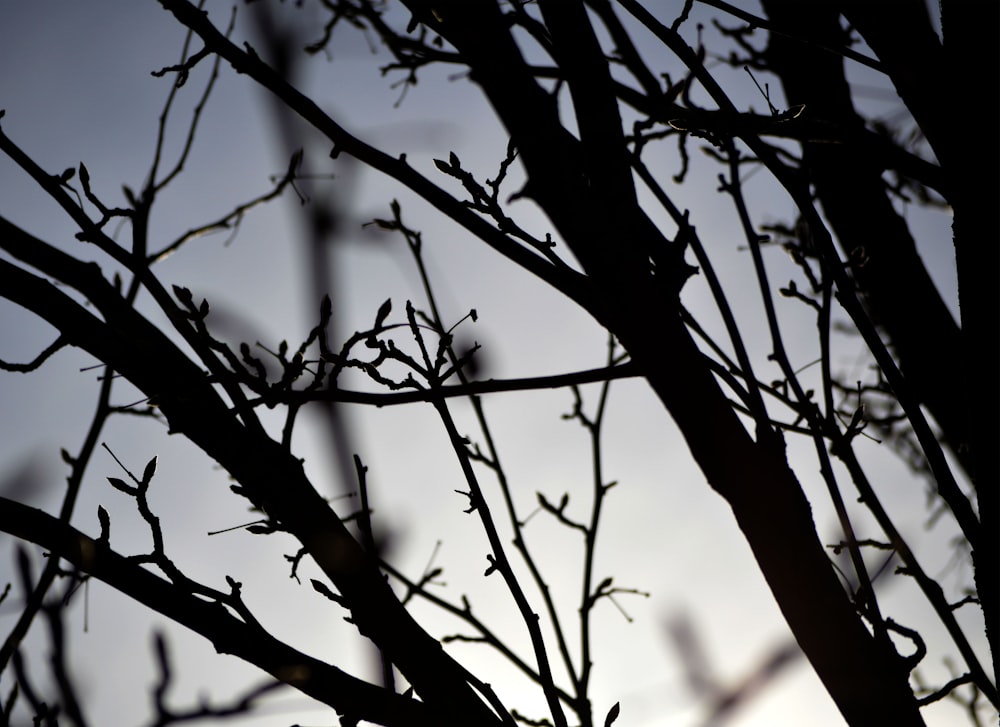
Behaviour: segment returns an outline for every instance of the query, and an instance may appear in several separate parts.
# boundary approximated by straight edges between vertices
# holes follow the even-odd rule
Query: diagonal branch
[[[259,629],[236,618],[221,604],[204,600],[156,575],[110,549],[106,544],[93,539],[42,511],[5,498],[0,498],[0,530],[14,536],[41,546],[140,603],[205,637],[222,653],[231,654],[257,666],[277,679],[332,707],[342,714],[389,726],[436,725],[429,706],[402,695],[393,694],[296,650]]]
[[[596,309],[598,304],[583,277],[567,266],[557,266],[524,246],[517,243],[434,184],[407,163],[405,156],[393,158],[349,133],[308,98],[287,82],[277,71],[261,60],[249,45],[243,51],[230,41],[211,23],[206,14],[184,0],[159,0],[160,4],[177,18],[179,22],[195,31],[212,51],[225,59],[237,72],[246,74],[272,93],[292,110],[331,141],[333,145],[332,157],[344,152],[406,186],[444,214],[503,255],[548,283],[588,310]]]
[[[373,557],[365,552],[305,476],[301,462],[264,433],[242,426],[233,416],[207,376],[148,320],[115,296],[113,288],[90,266],[78,263],[94,273],[89,283],[111,325],[104,323],[50,283],[0,259],[0,294],[52,323],[74,345],[84,349],[122,374],[156,402],[167,418],[172,432],[183,434],[226,469],[239,482],[250,499],[297,538],[334,583],[351,608],[359,631],[384,648],[427,704],[444,715],[490,724],[496,719],[468,685],[460,668],[404,609],[383,578]]]

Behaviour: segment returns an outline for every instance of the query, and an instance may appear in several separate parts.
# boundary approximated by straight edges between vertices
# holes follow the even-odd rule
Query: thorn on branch
[[[779,288],[779,293],[783,296],[789,298],[793,298],[801,301],[820,313],[822,312],[820,304],[802,293],[798,288],[794,280],[790,280],[787,287]],[[767,240],[761,240],[762,243]]]
[[[267,535],[279,531],[277,527],[271,523],[266,521],[261,521],[247,526],[243,529],[252,534],[259,535]]]
[[[456,490],[453,492],[466,496],[469,501],[469,507],[462,511],[466,514],[471,514],[479,508],[478,499],[472,491]]]
[[[129,485],[119,478],[107,477],[107,479],[114,488],[133,497],[138,496],[139,492],[138,488]]]
[[[619,716],[620,712],[620,702],[616,702],[610,709],[605,719],[604,723],[604,727],[610,727],[616,721]]]
[[[316,592],[318,592],[329,600],[347,609],[348,605],[347,602],[340,596],[336,594],[324,583],[315,579],[311,579],[310,582]]]
[[[98,518],[101,532],[99,537],[97,540],[98,543],[106,546],[110,544],[110,517],[107,511],[103,506],[99,505],[98,508]]]
[[[493,573],[497,571],[499,567],[497,562],[493,556],[488,554],[486,557],[490,565],[488,567],[484,572],[484,576],[489,576]]]
[[[304,547],[299,549],[295,555],[284,555],[285,560],[291,563],[292,567],[289,576],[298,582],[301,582],[297,573],[298,568],[304,556],[308,554],[308,550]]]
[[[144,469],[144,470],[141,482],[141,487],[147,488],[155,474],[157,463],[157,457],[153,456]]]
[[[250,527],[253,526],[269,522],[266,520],[262,519],[260,520],[256,520],[249,523],[244,523],[239,525],[223,528],[219,530],[209,531],[207,533],[208,537],[244,529],[250,530]],[[272,527],[272,531],[276,529]]]

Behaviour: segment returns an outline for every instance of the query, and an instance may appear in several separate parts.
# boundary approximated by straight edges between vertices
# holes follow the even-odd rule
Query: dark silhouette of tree
[[[631,591],[597,578],[593,566],[601,504],[609,488],[600,467],[602,415],[611,380],[641,376],[676,424],[710,487],[726,501],[795,640],[849,725],[921,725],[921,707],[947,697],[967,701],[969,721],[997,706],[998,540],[999,345],[996,4],[943,1],[940,36],[922,2],[762,2],[762,13],[711,0],[734,52],[726,59],[690,31],[691,2],[666,6],[629,0],[403,1],[408,13],[373,0],[319,0],[322,22],[304,42],[286,21],[296,8],[256,2],[257,42],[233,41],[233,24],[184,0],[158,1],[191,35],[182,61],[159,72],[177,78],[166,107],[193,74],[227,65],[268,93],[292,161],[269,192],[153,250],[149,216],[192,152],[207,84],[178,161],[168,164],[161,141],[145,184],[117,208],[93,191],[86,166],[55,174],[0,131],[0,149],[65,211],[89,252],[77,256],[0,217],[0,295],[58,329],[58,339],[28,364],[4,363],[6,371],[28,374],[66,346],[82,349],[104,366],[98,407],[81,450],[63,455],[71,474],[60,513],[51,515],[7,497],[0,501],[0,530],[51,553],[40,575],[19,559],[24,604],[0,651],[37,723],[87,722],[64,664],[53,661],[58,705],[35,694],[18,650],[40,613],[46,616],[56,653],[64,655],[61,607],[82,579],[96,578],[328,706],[347,724],[421,725],[612,724],[619,708],[597,714],[589,699],[591,610],[597,601]],[[158,276],[157,264],[202,231],[236,226],[247,212],[324,171],[324,154],[294,152],[296,123],[324,139],[323,153],[350,158],[395,180],[476,239],[549,285],[595,319],[612,336],[606,368],[501,382],[475,378],[473,349],[463,349],[437,307],[418,232],[408,225],[398,202],[371,226],[403,237],[418,266],[428,305],[381,306],[367,330],[340,332],[329,296],[303,343],[269,352],[229,343],[214,329],[210,303]],[[110,517],[102,509],[96,538],[71,525],[75,502],[108,418],[125,413],[158,419],[221,465],[255,513],[250,533],[287,533],[300,544],[291,572],[308,556],[323,574],[312,586],[340,607],[381,656],[382,684],[370,683],[281,642],[258,621],[231,577],[226,591],[197,581],[173,564],[148,495],[156,477],[156,458],[132,475],[129,455],[113,452],[126,476],[108,477],[111,487],[132,498],[153,539],[149,553],[126,555],[115,549]],[[502,580],[529,635],[529,656],[518,652],[464,607],[433,595],[434,570],[410,579],[385,558],[367,500],[366,467],[352,451],[342,408],[348,402],[380,406],[416,401],[435,409],[463,474],[467,512],[479,519],[490,546],[486,575]],[[435,64],[449,67],[478,87],[510,138],[507,154],[494,178],[483,180],[454,154],[425,170],[354,135],[297,87],[299,64],[327,49],[341,26],[360,30],[392,54],[386,71],[403,74],[404,91]],[[585,538],[579,643],[572,645],[526,541],[479,399],[486,393],[601,383],[597,414],[589,414],[577,387],[571,415],[590,434],[595,460],[592,516],[582,523],[540,493],[539,509]],[[933,485],[933,506],[954,520],[975,584],[964,598],[946,590],[922,565],[881,499],[854,445],[869,433],[892,442]],[[759,287],[766,344],[748,341],[697,227],[701,211],[683,209],[664,178],[685,179],[696,147],[704,150],[743,229],[748,281]],[[539,687],[548,706],[544,721],[528,721],[421,625],[408,607],[418,597],[459,617]],[[913,672],[927,652],[922,637],[880,606],[872,560],[885,551],[900,577],[914,581],[963,661],[950,683],[924,686]],[[298,413],[322,407],[360,505],[350,514],[323,498],[290,445]],[[899,201],[951,208],[961,321],[955,321],[922,261]],[[819,535],[802,481],[816,475],[793,469],[788,453],[792,437],[809,443],[841,530],[837,564]],[[891,81],[909,116],[891,127],[868,115],[848,77],[851,66],[863,66]],[[813,316],[818,364],[810,379],[793,362],[778,306],[782,296]],[[159,641],[155,724],[244,712],[272,683],[228,705],[174,712],[162,700],[172,674],[165,642]],[[692,665],[691,684],[708,693],[719,721],[795,655],[785,647],[732,694],[715,688]],[[766,175],[795,207],[796,219],[763,227],[744,193],[749,174]],[[863,383],[838,378],[833,355],[838,325],[861,339],[878,373]],[[327,269],[323,242],[343,225],[335,206],[313,201],[300,208],[316,272]],[[718,73],[744,67],[760,88],[769,111],[758,114],[724,88]],[[707,285],[723,323],[717,333],[702,325],[684,301],[691,285]],[[466,439],[449,406],[454,397],[467,397],[484,436],[482,448]],[[776,285],[767,249],[780,245],[792,256],[798,280]],[[983,636],[959,625],[957,609],[981,610],[991,664],[981,662]],[[125,379],[146,397],[134,407],[112,405],[115,377]],[[538,238],[518,220],[527,205],[542,211],[552,233]],[[675,623],[670,630],[689,666],[699,661],[689,628]],[[480,482],[484,469],[499,479],[501,496],[487,494]],[[140,293],[154,301],[163,325],[135,305]],[[359,371],[374,385],[362,392],[343,383]],[[332,284],[319,272],[310,284],[318,300]],[[132,235],[124,245],[110,231],[121,221]],[[521,189],[500,191],[507,174],[519,175]],[[871,518],[860,526],[852,500],[859,500]],[[287,412],[277,429],[261,412]],[[770,98],[774,81],[784,89],[784,103]],[[773,381],[757,373],[773,365],[781,372]]]

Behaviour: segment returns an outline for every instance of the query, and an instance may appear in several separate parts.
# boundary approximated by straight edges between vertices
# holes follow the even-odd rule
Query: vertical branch
[[[777,362],[792,391],[801,411],[809,423],[811,435],[820,465],[821,472],[848,546],[852,563],[866,601],[866,614],[873,625],[876,637],[888,654],[894,654],[895,650],[879,610],[876,598],[851,521],[831,467],[823,434],[824,428],[815,406],[806,395],[790,362],[784,345],[765,265],[761,251],[761,240],[753,226],[742,192],[739,164],[739,154],[732,139],[724,141],[729,163],[729,180],[721,179],[723,190],[731,194],[750,249],[772,343],[772,353],[769,358]]]
[[[540,629],[538,615],[533,611],[508,559],[469,456],[466,447],[444,400],[440,398],[433,403],[440,417],[460,463],[466,481],[470,488],[472,503],[479,515],[492,550],[491,564],[487,574],[497,569],[503,578],[527,629],[534,651],[542,688],[556,727],[568,727],[554,682],[543,637]]]
[[[473,408],[477,423],[485,439],[488,461],[497,478],[508,516],[508,522],[514,533],[514,544],[529,570],[543,600],[563,663],[572,683],[578,683],[578,677],[572,659],[564,630],[549,589],[535,560],[528,548],[521,521],[517,515],[508,481],[480,397],[473,395],[467,398]],[[415,263],[431,312],[436,330],[446,331],[422,254],[422,239],[420,233],[409,229],[401,221],[398,205],[394,203],[393,212],[398,229],[404,236]],[[467,386],[471,381],[459,363],[453,347],[448,346],[447,352],[456,375],[463,386]],[[587,719],[588,710],[579,710],[581,719]]]
[[[591,420],[583,412],[578,390],[574,387],[577,399],[574,415],[587,430],[591,446],[593,496],[591,514],[585,533],[584,569],[579,613],[581,650],[580,676],[577,685],[577,695],[579,700],[590,703],[587,696],[593,664],[591,653],[591,613],[596,602],[593,580],[593,571],[598,527],[605,496],[613,484],[605,484],[603,470],[602,435],[604,415],[610,389],[610,381],[604,381],[601,385],[596,412]],[[616,346],[614,337],[609,335],[608,350],[608,366],[614,365],[616,358]]]
[[[423,374],[426,376],[432,398],[431,402],[440,418],[469,488],[470,512],[477,512],[484,529],[492,553],[487,556],[490,564],[485,573],[486,577],[498,571],[512,596],[530,638],[539,672],[540,682],[552,717],[556,727],[568,727],[551,670],[546,646],[539,625],[539,617],[533,610],[508,558],[493,517],[473,466],[465,438],[459,433],[445,398],[438,393],[442,384],[440,370],[445,361],[442,350],[432,359],[418,325],[414,308],[408,302],[407,315],[410,329],[420,349],[424,364]]]

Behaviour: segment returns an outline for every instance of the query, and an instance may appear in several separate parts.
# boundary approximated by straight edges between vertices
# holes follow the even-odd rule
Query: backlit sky
[[[666,627],[671,618],[690,620],[720,681],[733,686],[790,637],[726,505],[706,487],[669,418],[641,381],[615,383],[607,416],[605,479],[621,482],[607,500],[597,575],[651,593],[650,598],[619,597],[631,624],[606,600],[597,611],[593,697],[597,719],[617,700],[623,705],[619,724],[658,727],[698,725],[702,708],[689,689]],[[99,196],[122,205],[121,184],[139,189],[149,168],[158,116],[171,82],[149,74],[177,60],[184,33],[155,0],[5,0],[0,7],[0,105],[5,133],[53,174],[84,161]],[[445,318],[453,323],[475,307],[479,322],[462,322],[458,338],[482,343],[483,377],[546,375],[603,365],[606,343],[604,331],[568,303],[379,175],[328,159],[322,142],[309,145],[312,172],[336,176],[310,192],[333,198],[345,217],[331,272],[337,324],[344,333],[369,327],[380,303],[391,296],[398,322],[407,299],[425,303],[403,240],[360,227],[399,198],[407,224],[423,231],[428,262]],[[153,455],[160,457],[152,504],[165,524],[168,552],[191,576],[221,588],[226,574],[244,582],[246,599],[275,635],[322,659],[372,678],[370,656],[326,600],[290,579],[282,554],[294,552],[294,542],[237,531],[208,538],[205,534],[252,520],[222,474],[188,443],[166,437],[160,425],[132,418],[114,418],[101,439],[135,472]],[[498,580],[482,579],[487,545],[476,523],[463,513],[460,472],[430,407],[410,406],[350,412],[352,444],[368,466],[377,524],[394,535],[392,557],[401,570],[417,578],[441,541],[434,563],[446,567],[440,594],[454,600],[468,592],[475,610],[520,648],[526,643]],[[302,82],[321,106],[356,134],[411,163],[451,190],[430,162],[454,151],[481,179],[495,174],[507,142],[474,85],[430,68],[404,99],[378,71],[377,41],[344,31],[335,36],[330,59],[316,58]],[[156,268],[166,284],[184,284],[213,305],[209,324],[231,339],[297,345],[317,317],[295,194],[250,215],[232,242],[224,234],[199,238]],[[270,188],[268,179],[288,164],[269,103],[249,80],[224,67],[187,165],[153,213],[152,248]],[[51,511],[58,507],[65,474],[57,452],[79,448],[98,388],[91,358],[67,350],[30,376],[0,374],[0,473],[33,462],[43,484],[24,499]],[[165,622],[98,583],[89,585],[86,632],[82,597],[69,622],[71,659],[93,724],[144,724],[155,674],[149,634]],[[528,515],[538,490],[554,501],[569,491],[572,515],[585,517],[590,474],[587,438],[579,425],[559,419],[573,404],[565,391],[488,396],[485,405],[520,508]],[[729,280],[753,350],[761,362],[768,349],[753,288],[741,289],[746,260],[732,207],[715,190],[715,169],[706,165],[682,188],[672,187]],[[832,703],[801,659],[730,723],[738,726],[843,724]],[[169,627],[177,677],[175,705],[191,705],[198,693],[222,699],[261,679],[253,668],[215,652],[199,637]],[[50,243],[88,257],[65,216],[8,159],[0,159],[0,214]],[[96,536],[98,504],[112,513],[112,545],[121,552],[141,552],[149,538],[129,499],[109,488],[104,477],[122,475],[109,455],[97,453],[73,524]],[[568,621],[574,614],[579,538],[546,522],[542,513],[526,528]],[[924,519],[922,484],[873,444],[865,444],[886,497],[909,503],[898,511],[904,533],[916,537]],[[54,338],[53,330],[0,301],[0,358],[27,361]],[[540,713],[538,695],[475,646],[456,645],[454,653],[517,708]],[[324,428],[307,414],[296,435],[296,447],[322,492],[340,493]],[[334,724],[335,715],[286,690],[245,724]],[[935,275],[950,292],[948,219],[940,214],[921,223]],[[826,542],[838,540],[808,449],[792,450]],[[746,187],[759,225],[784,218],[791,207],[761,177]],[[784,311],[794,355],[802,365],[811,359],[812,322],[791,304]],[[195,72],[175,110],[167,159],[173,159],[205,74]],[[927,541],[932,574],[945,570],[948,522]],[[693,283],[685,302],[715,327],[709,297]],[[414,613],[437,635],[462,630],[423,606]],[[738,99],[757,93],[745,76],[719,71]],[[13,548],[7,538],[0,547],[0,576],[10,581]],[[894,586],[884,593],[890,607],[914,600],[913,592]],[[540,214],[513,208],[537,235],[548,229]],[[863,361],[845,345],[840,368],[860,375]],[[956,713],[944,707],[926,712],[931,724],[948,725]],[[225,25],[230,5],[212,0],[207,4],[217,25]],[[467,404],[455,403],[456,417],[479,440]],[[671,146],[659,152],[668,178],[678,163]],[[16,608],[4,603],[0,621],[5,631]],[[134,391],[123,385],[115,401],[126,404]],[[779,278],[791,270],[774,249]],[[592,412],[596,387],[583,391]]]

